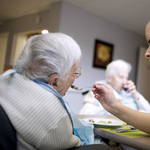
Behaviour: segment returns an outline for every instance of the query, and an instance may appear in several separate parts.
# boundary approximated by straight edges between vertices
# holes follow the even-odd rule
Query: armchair
[[[0,121],[1,119],[0,128],[0,150],[17,150],[17,141],[16,132],[9,119],[6,113],[0,104]],[[102,143],[103,144],[87,145],[79,147],[71,148],[67,150],[94,150],[92,149],[97,150],[110,150],[110,148],[106,145]]]

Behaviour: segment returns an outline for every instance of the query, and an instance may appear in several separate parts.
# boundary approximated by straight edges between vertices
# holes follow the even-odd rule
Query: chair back
[[[9,119],[6,113],[0,104],[0,150],[17,150],[17,141],[16,132]]]
[[[17,142],[16,131],[10,121],[6,113],[0,104],[0,150],[17,150]],[[106,150],[110,150],[110,149],[107,145],[103,144],[96,144],[92,145],[87,145],[79,147],[77,147],[69,149],[67,150],[94,150],[92,149],[97,150],[101,150],[99,149]]]

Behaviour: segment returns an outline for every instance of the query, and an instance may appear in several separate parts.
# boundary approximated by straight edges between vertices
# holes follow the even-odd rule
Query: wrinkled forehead
[[[112,76],[112,77],[115,76],[123,74],[127,76],[129,74],[127,68],[123,67],[124,68],[116,68],[116,70],[115,70],[113,75]]]
[[[127,69],[120,69],[120,71],[118,71],[118,74],[126,76],[128,76],[128,74],[129,74]]]

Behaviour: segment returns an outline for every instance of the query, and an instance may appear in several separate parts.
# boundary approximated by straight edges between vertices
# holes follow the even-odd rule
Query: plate
[[[111,127],[115,126],[113,127],[117,126],[121,126],[125,123],[120,120],[114,119],[99,118],[85,118],[82,120],[87,121],[93,123],[94,125],[105,126],[113,126]]]

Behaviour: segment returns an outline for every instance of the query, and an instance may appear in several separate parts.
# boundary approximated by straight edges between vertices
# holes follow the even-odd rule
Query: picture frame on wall
[[[97,39],[95,41],[94,52],[93,67],[102,68],[102,69],[106,69],[106,66],[112,61],[113,51],[114,45]]]

